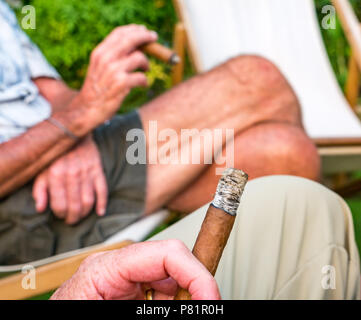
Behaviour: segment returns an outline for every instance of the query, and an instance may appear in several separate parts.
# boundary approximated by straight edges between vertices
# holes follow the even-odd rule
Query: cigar
[[[175,52],[168,48],[158,43],[152,43],[141,46],[140,48],[143,52],[152,56],[166,63],[170,63],[168,64],[173,65],[180,63],[180,58]]]
[[[248,175],[244,172],[236,169],[229,168],[224,171],[218,184],[215,196],[207,211],[192,252],[197,259],[207,268],[210,273],[214,276],[234,223],[239,205],[241,196],[248,179]],[[191,296],[187,290],[179,288],[174,300],[191,300]]]

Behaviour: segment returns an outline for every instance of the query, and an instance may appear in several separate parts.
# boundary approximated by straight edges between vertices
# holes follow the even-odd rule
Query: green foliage
[[[326,47],[330,60],[337,77],[339,84],[343,88],[346,81],[347,75],[347,71],[348,61],[351,53],[349,44],[345,37],[342,27],[338,18],[336,20],[336,29],[325,29],[321,28],[322,34]],[[315,0],[316,8],[320,23],[325,15],[322,11],[322,7],[326,5],[331,5],[331,0]],[[361,22],[361,0],[351,0],[350,2],[355,10],[356,14]]]
[[[172,45],[173,30],[176,18],[171,0],[86,0],[82,1],[76,0],[24,0],[23,3],[35,6],[37,15],[37,30],[27,30],[28,34],[40,47],[50,62],[59,71],[66,82],[74,88],[79,88],[86,74],[89,56],[92,50],[114,27],[131,23],[145,24],[148,28],[158,31],[160,42],[168,46]],[[350,53],[350,48],[338,19],[336,29],[321,29],[323,37],[331,63],[341,87],[345,84],[347,73],[347,66]],[[169,67],[155,60],[151,60],[152,67],[148,73],[148,77],[151,83],[151,87],[147,89],[135,89],[128,97],[122,107],[122,113],[142,104],[166,90],[170,87]],[[330,0],[314,0],[320,23],[325,15],[322,11],[323,6],[331,4]],[[350,0],[357,14],[361,22],[361,0]],[[188,74],[193,72],[188,66]]]

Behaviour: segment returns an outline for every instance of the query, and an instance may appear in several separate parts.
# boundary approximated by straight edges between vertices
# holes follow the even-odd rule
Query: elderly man
[[[223,136],[219,143],[207,143],[199,139],[190,140],[191,148],[199,152],[203,163],[153,161],[130,163],[125,155],[133,143],[125,138],[131,129],[143,129],[146,139],[139,139],[137,152],[146,154],[148,161],[154,150],[161,150],[169,141],[156,134],[170,130],[179,137],[184,129],[232,130],[234,137],[233,167],[244,169],[253,178],[274,174],[290,174],[317,180],[319,176],[319,159],[316,149],[302,128],[300,108],[296,97],[286,80],[274,65],[261,57],[249,56],[237,56],[207,73],[196,76],[143,106],[137,111],[121,116],[114,116],[131,88],[148,84],[142,71],[148,68],[147,57],[138,49],[141,45],[158,40],[156,33],[138,25],[130,25],[116,28],[91,54],[89,68],[83,87],[78,91],[68,88],[37,48],[18,26],[14,15],[4,1],[0,0],[0,242],[0,264],[21,263],[100,242],[134,221],[143,214],[149,214],[164,206],[188,213],[211,200],[218,178],[215,171],[225,167],[216,159],[228,156],[226,140]],[[185,145],[178,142],[176,153],[183,154]]]

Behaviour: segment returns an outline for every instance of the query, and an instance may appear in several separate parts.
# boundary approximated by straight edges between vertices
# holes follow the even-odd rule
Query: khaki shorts
[[[355,240],[351,213],[346,203],[338,195],[319,184],[302,178],[287,176],[272,176],[255,179],[249,182],[246,187],[232,232],[223,254],[215,276],[223,299],[360,299],[360,268],[358,251]],[[191,249],[195,241],[206,212],[208,204],[155,236],[149,240],[180,239]]]
[[[123,116],[115,116],[112,120],[95,130],[93,134],[102,158],[102,162],[108,185],[109,197],[106,216],[98,217],[93,210],[85,219],[73,226],[66,225],[63,221],[56,218],[49,209],[40,214],[36,212],[34,201],[32,197],[32,182],[0,201],[0,265],[18,264],[40,259],[71,250],[95,244],[103,241],[110,236],[132,223],[140,217],[144,210],[146,178],[146,164],[140,164],[130,165],[126,160],[125,154],[128,147],[134,141],[126,142],[126,135],[129,129],[143,128],[137,111]],[[145,149],[145,143],[140,146]]]

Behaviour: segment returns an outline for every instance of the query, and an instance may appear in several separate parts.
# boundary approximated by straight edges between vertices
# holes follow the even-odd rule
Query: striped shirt
[[[51,115],[51,107],[47,101],[40,95],[38,90],[32,79],[39,77],[61,78],[56,71],[46,60],[38,48],[19,27],[15,15],[4,0],[0,0],[0,143],[7,141],[23,133],[29,128],[46,119]]]

